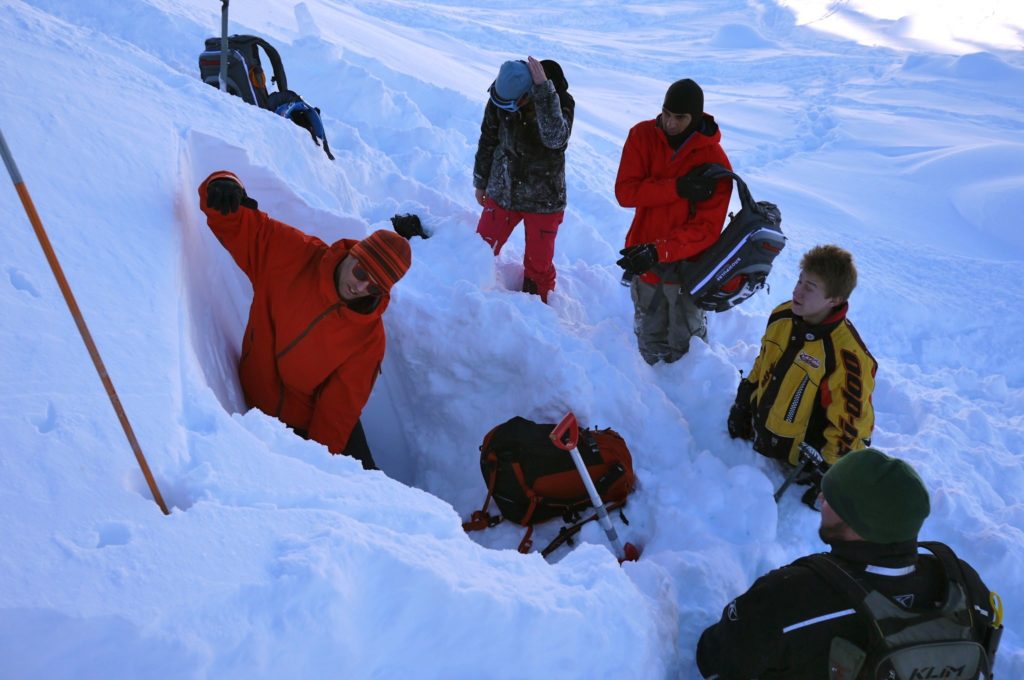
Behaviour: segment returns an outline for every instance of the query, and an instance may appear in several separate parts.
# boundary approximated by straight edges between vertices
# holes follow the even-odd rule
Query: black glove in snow
[[[219,211],[223,215],[234,213],[241,205],[256,209],[257,203],[252,199],[248,198],[244,189],[238,182],[229,178],[219,178],[210,182],[207,186],[207,204],[211,209]]]
[[[821,493],[819,484],[815,484],[806,490],[801,498],[801,502],[802,502],[816,512],[821,512],[821,506],[819,500],[820,493]]]
[[[405,214],[403,215],[396,215],[391,218],[391,222],[394,229],[397,233],[408,240],[415,236],[419,236],[425,239],[429,236],[424,232],[421,222],[418,216],[414,214]]]
[[[752,440],[753,436],[752,415],[749,407],[745,407],[741,404],[735,403],[731,408],[728,417],[727,424],[728,432],[731,438],[735,439]]]
[[[648,271],[659,261],[656,246],[652,243],[640,244],[620,250],[620,254],[624,256],[615,263],[626,271],[636,275],[640,275]]]
[[[752,441],[754,437],[752,418],[751,397],[755,388],[755,384],[741,377],[737,390],[735,401],[728,414],[727,426],[730,437]]]
[[[685,175],[676,179],[676,190],[679,197],[695,203],[709,199],[713,194],[719,179],[711,179],[703,176],[708,166],[702,165],[696,167]]]

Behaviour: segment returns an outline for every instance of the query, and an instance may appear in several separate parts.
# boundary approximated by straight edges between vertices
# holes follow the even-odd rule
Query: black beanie
[[[667,89],[663,106],[667,111],[678,115],[689,114],[693,117],[695,122],[702,118],[704,99],[703,91],[697,83],[690,79],[683,79],[675,82]]]
[[[911,466],[902,460],[890,457],[873,447],[849,452],[841,457],[826,473],[821,482],[822,493],[827,503],[838,516],[866,541],[886,544],[916,540],[919,531],[930,510],[929,495],[921,479]]]

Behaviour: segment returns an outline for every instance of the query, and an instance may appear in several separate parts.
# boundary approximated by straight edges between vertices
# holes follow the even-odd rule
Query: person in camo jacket
[[[560,65],[550,60],[539,61],[531,56],[525,61],[508,61],[502,64],[497,77],[489,88],[474,165],[473,181],[476,199],[483,209],[476,230],[498,255],[517,224],[524,222],[525,242],[523,291],[538,295],[545,302],[555,285],[556,273],[553,261],[555,242],[566,204],[565,153],[573,123],[574,103]]]

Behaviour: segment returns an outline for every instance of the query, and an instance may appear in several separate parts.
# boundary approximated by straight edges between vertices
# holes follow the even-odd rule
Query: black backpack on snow
[[[766,285],[773,261],[785,246],[786,239],[781,229],[781,213],[776,205],[765,201],[754,201],[744,181],[737,175],[722,165],[708,164],[702,176],[710,179],[729,178],[735,181],[741,202],[739,213],[730,214],[730,221],[717,241],[700,255],[695,262],[689,262],[680,269],[680,289],[689,294],[696,306],[707,311],[721,312],[730,309],[745,300]]]
[[[314,142],[319,146],[322,138],[324,151],[330,159],[335,160],[329,148],[319,109],[308,104],[297,94],[287,88],[287,77],[278,51],[264,39],[250,35],[233,35],[228,37],[227,93],[240,97],[248,103],[272,111],[309,131]],[[219,89],[219,77],[221,53],[221,38],[208,38],[205,43],[205,49],[199,56],[200,78],[207,83]],[[271,81],[278,87],[276,92],[269,92],[259,53],[261,47],[272,65],[273,74]]]
[[[981,673],[989,679],[1002,627],[992,628],[987,640],[976,640],[973,606],[956,555],[947,545],[937,542],[921,542],[920,546],[926,548],[938,558],[947,582],[945,598],[940,607],[925,609],[904,607],[877,591],[866,589],[840,566],[824,553],[803,557],[797,562],[810,568],[846,598],[871,629],[866,651],[844,638],[833,638],[829,660],[829,678],[839,680],[922,680],[930,678],[978,678]]]

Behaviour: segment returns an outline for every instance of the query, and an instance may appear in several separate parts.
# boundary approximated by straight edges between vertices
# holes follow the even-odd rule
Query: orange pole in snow
[[[154,498],[164,515],[169,513],[113,385],[64,274],[27,189],[1,131],[0,132],[0,149],[4,162],[31,224],[42,247],[46,258],[55,277],[109,398]]]

